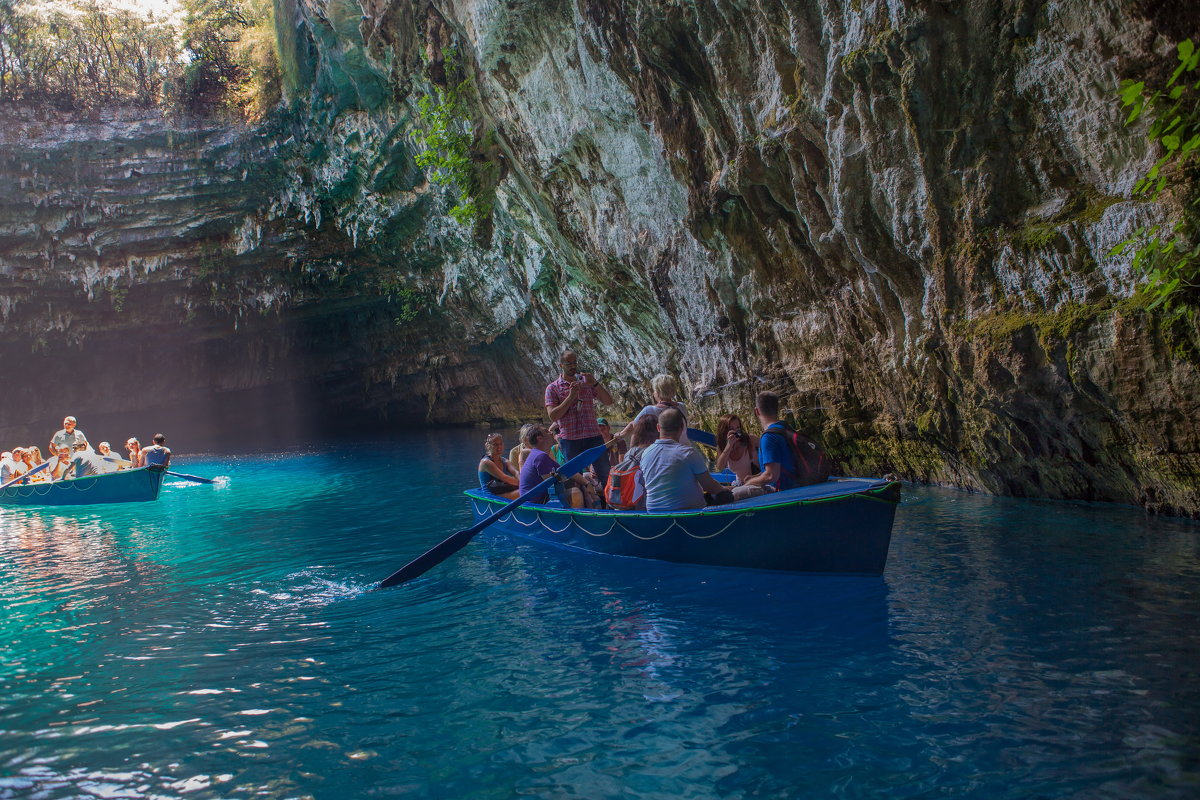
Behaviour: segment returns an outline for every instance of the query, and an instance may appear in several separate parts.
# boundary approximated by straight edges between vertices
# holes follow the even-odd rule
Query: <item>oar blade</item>
[[[170,476],[204,484],[211,484],[215,483],[215,479],[210,479],[188,474],[174,472],[169,470],[164,473]]]
[[[477,532],[473,529],[465,529],[457,532],[441,542],[422,555],[417,557],[380,582],[380,588],[388,588],[408,581],[418,577],[439,564],[469,543]]]
[[[716,447],[716,437],[710,432],[694,428],[687,428],[688,438],[691,442]]]

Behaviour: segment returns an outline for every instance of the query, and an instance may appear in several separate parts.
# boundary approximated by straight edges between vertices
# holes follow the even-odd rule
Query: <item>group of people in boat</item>
[[[171,451],[166,446],[166,437],[160,433],[153,435],[150,445],[143,448],[138,438],[131,437],[124,443],[128,458],[121,458],[113,453],[109,442],[103,440],[93,449],[86,435],[78,428],[75,416],[66,416],[63,421],[63,428],[52,436],[48,448],[49,458],[44,458],[41,449],[35,445],[13,448],[0,454],[0,486],[12,483],[20,484],[49,482],[96,475],[153,465],[169,466]]]
[[[521,427],[518,444],[505,455],[503,435],[493,432],[485,438],[485,452],[477,470],[481,489],[512,500],[538,487],[566,462],[592,448],[606,444],[605,452],[584,470],[551,483],[554,499],[547,490],[530,500],[536,503],[557,502],[573,508],[606,508],[656,513],[702,508],[822,481],[828,478],[828,461],[813,443],[811,455],[800,450],[811,442],[780,421],[779,396],[765,391],[756,397],[755,413],[764,431],[760,437],[749,433],[735,414],[722,415],[716,435],[716,471],[730,470],[735,478],[725,486],[712,477],[709,461],[687,437],[687,410],[679,400],[676,380],[668,375],[656,375],[651,384],[653,401],[615,434],[606,418],[597,416],[595,403],[612,404],[612,397],[595,375],[581,368],[576,353],[567,350],[560,356],[560,374],[545,388],[545,405],[550,424],[532,423]]]

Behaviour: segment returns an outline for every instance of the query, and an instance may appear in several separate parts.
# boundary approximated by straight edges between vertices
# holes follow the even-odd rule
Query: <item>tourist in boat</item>
[[[140,450],[138,465],[142,467],[157,465],[168,467],[170,463],[171,451],[165,446],[166,436],[157,432],[152,438],[152,445]]]
[[[660,412],[671,407],[680,412],[684,417],[684,423],[685,427],[680,442],[685,445],[691,444],[687,436],[687,414],[684,405],[675,399],[678,393],[678,386],[674,377],[667,374],[659,374],[651,381],[651,388],[654,404],[645,406],[634,418],[629,424],[616,435],[622,438],[629,436],[635,423],[645,416],[657,417]]]
[[[104,463],[86,442],[77,445],[72,459],[74,467],[73,477],[89,477],[104,473]]]
[[[139,439],[130,437],[125,444],[127,452],[129,456],[130,467],[133,468],[139,467],[141,447]]]
[[[0,485],[7,483],[14,480],[22,474],[19,470],[17,454],[21,452],[21,448],[16,448],[12,451],[5,451],[0,454]]]
[[[659,438],[657,415],[647,415],[636,421],[633,425],[630,441],[630,445],[625,458],[638,457],[652,444]]]
[[[10,478],[15,479],[25,475],[29,470],[29,466],[25,463],[26,448],[22,447],[17,447],[12,449],[12,455],[13,469]]]
[[[681,441],[685,428],[685,417],[676,408],[666,408],[657,413],[659,438],[641,454],[641,469],[645,483],[647,513],[658,513],[703,508],[710,504],[718,504],[732,501],[732,494],[709,474],[707,461],[695,448]],[[706,500],[706,492],[712,500]]]
[[[557,423],[553,423],[548,428],[549,432],[554,439],[555,443],[550,452],[556,461],[560,464],[565,463],[566,459],[562,449],[562,437],[561,428]]]
[[[517,438],[517,443],[509,452],[508,458],[511,466],[519,476],[524,460],[528,455],[530,451],[528,447],[524,442],[528,429],[532,427],[532,423],[524,423],[519,430]]]
[[[45,460],[40,450],[35,444],[24,449],[24,459],[25,463],[28,468],[27,473],[29,473],[29,482],[33,483],[42,482],[49,481],[48,468],[36,473],[32,473],[33,469],[43,464]]]
[[[797,473],[795,458],[785,437],[787,428],[779,420],[779,396],[773,392],[765,391],[758,394],[755,405],[755,412],[764,431],[763,435],[759,437],[758,457],[762,472],[742,482],[746,486],[761,486],[779,491],[795,488],[797,484],[794,477]],[[772,429],[777,430],[781,435],[766,435]]]
[[[485,438],[485,454],[478,465],[478,477],[481,488],[505,499],[515,499],[518,495],[517,489],[520,483],[518,474],[513,470],[508,459],[504,457],[504,444],[502,434],[492,433]]]
[[[66,416],[63,421],[63,428],[52,436],[49,452],[57,452],[60,445],[68,448],[69,452],[73,452],[79,443],[87,443],[87,436],[77,428],[77,419],[72,416]]]
[[[532,425],[526,432],[524,442],[530,449],[530,454],[525,460],[520,472],[519,495],[523,495],[535,488],[558,469],[559,465],[550,454],[550,450],[553,446],[553,437],[544,425]],[[578,508],[583,506],[582,492],[574,487],[565,487],[560,481],[560,486],[564,489],[570,507]],[[548,492],[543,492],[529,499],[534,503],[546,503],[549,498]]]
[[[56,448],[55,456],[52,460],[49,470],[51,474],[51,480],[56,481],[70,479],[73,475],[74,466],[72,462],[72,456],[70,448],[64,445]]]
[[[122,464],[122,460],[117,457],[112,453],[110,443],[106,442],[100,442],[96,449],[96,455],[100,472],[105,474],[115,472],[121,468]]]
[[[629,445],[624,438],[614,437],[609,422],[604,418],[597,418],[597,425],[601,432],[602,439],[610,445],[608,452],[609,458],[610,468],[620,464],[624,459],[629,449]]]
[[[597,425],[596,401],[610,405],[613,401],[609,392],[592,374],[579,366],[577,354],[569,350],[560,354],[560,375],[546,387],[544,401],[550,421],[559,423],[561,430],[560,444],[565,461],[604,443]],[[602,485],[607,479],[610,467],[608,455],[606,451],[592,464]]]
[[[743,485],[755,472],[751,454],[757,452],[758,438],[744,430],[740,418],[732,413],[721,416],[718,425],[716,440],[717,447],[716,470],[721,471],[728,469],[735,473],[738,485]]]

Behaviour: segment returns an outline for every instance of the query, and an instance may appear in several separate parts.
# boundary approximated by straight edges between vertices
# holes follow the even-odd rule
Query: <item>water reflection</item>
[[[423,579],[392,591],[369,591],[375,580],[470,520],[457,488],[475,461],[455,463],[454,452],[475,453],[477,434],[451,434],[372,449],[237,460],[207,472],[231,475],[230,488],[172,487],[156,505],[96,512],[0,512],[0,597],[6,609],[0,682],[0,796],[359,796],[367,792],[425,797],[605,796],[925,796],[944,793],[989,796],[1137,794],[1148,786],[1165,797],[1195,794],[1198,684],[1189,671],[1197,659],[1197,528],[1103,507],[1024,503],[932,490],[909,490],[884,579],[815,578],[695,568],[573,553],[488,533]],[[420,503],[402,489],[420,485]]]

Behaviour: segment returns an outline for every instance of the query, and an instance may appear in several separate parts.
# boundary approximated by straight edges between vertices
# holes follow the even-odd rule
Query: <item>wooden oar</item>
[[[192,475],[174,472],[167,470],[164,474],[174,477],[205,484],[211,484],[215,483],[215,480]]]
[[[164,474],[174,477],[205,484],[214,484],[215,480],[187,474],[174,472],[167,470]],[[114,457],[109,457],[101,456],[103,460],[120,464],[126,466],[132,465],[132,462]]]
[[[46,461],[18,477],[0,485],[0,491],[8,487],[22,482],[30,476],[43,470],[49,467],[50,462]]]
[[[608,445],[600,445],[584,452],[562,464],[550,477],[488,517],[469,528],[456,532],[381,581],[379,588],[387,588],[416,578],[436,566],[462,548],[477,534],[506,514],[521,506],[549,488],[552,483],[560,477],[570,477],[605,454]]]

